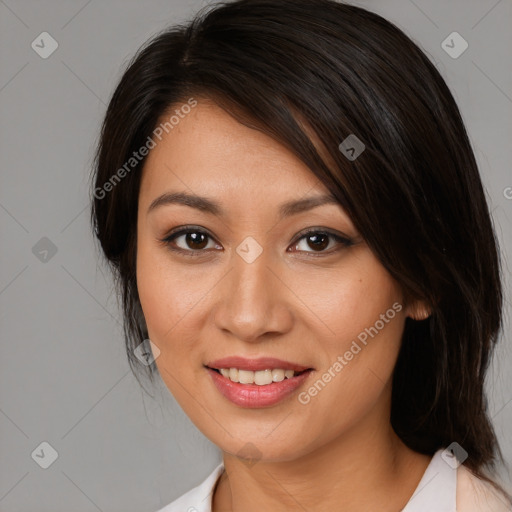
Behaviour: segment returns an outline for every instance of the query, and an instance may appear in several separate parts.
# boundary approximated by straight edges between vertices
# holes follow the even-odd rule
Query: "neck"
[[[263,459],[252,465],[224,452],[224,463],[225,471],[214,490],[213,512],[254,512],[263,510],[292,511],[342,510],[348,512],[365,512],[369,510],[394,511],[404,508],[417,486],[431,458],[417,453],[405,446],[392,429],[388,422],[386,427],[371,421],[356,425],[352,430],[311,452],[287,461],[267,461]]]

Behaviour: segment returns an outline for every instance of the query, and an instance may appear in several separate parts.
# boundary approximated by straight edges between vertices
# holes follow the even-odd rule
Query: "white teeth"
[[[272,371],[272,376],[273,382],[279,382],[285,379],[285,371],[281,369],[275,369],[273,370]]]
[[[234,382],[238,382],[242,384],[246,384],[267,385],[273,382],[280,382],[287,378],[292,378],[295,374],[294,370],[275,369],[268,369],[257,371],[240,370],[236,368],[224,368],[219,370],[222,375]]]
[[[238,370],[238,374],[239,382],[243,384],[250,384],[254,383],[254,371]]]
[[[258,385],[266,385],[272,383],[272,374],[271,370],[261,370],[263,371],[258,371],[254,372],[254,383]]]
[[[293,377],[294,373],[294,371],[292,370],[286,370],[284,376],[285,374],[285,378],[289,378]]]

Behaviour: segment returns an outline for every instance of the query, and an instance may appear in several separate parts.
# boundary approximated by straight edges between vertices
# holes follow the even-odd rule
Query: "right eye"
[[[189,256],[199,256],[201,252],[205,252],[205,249],[218,248],[222,249],[222,247],[214,244],[213,247],[208,247],[208,239],[210,239],[213,244],[213,238],[210,234],[194,226],[180,228],[174,231],[159,242],[164,244],[171,250]]]

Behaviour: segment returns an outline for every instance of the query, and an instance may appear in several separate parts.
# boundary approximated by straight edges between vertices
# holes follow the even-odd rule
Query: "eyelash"
[[[312,234],[321,235],[326,235],[330,237],[340,244],[340,247],[326,251],[314,252],[316,251],[297,251],[310,254],[314,257],[318,257],[327,256],[337,252],[343,248],[352,246],[355,243],[347,237],[341,236],[329,230],[318,228],[309,228],[298,234],[291,246],[296,246],[301,240]],[[159,241],[170,250],[184,255],[190,257],[198,257],[203,255],[208,250],[204,249],[184,249],[175,247],[171,244],[176,238],[191,233],[198,233],[206,235],[210,240],[215,240],[209,233],[194,226],[184,226],[178,230],[170,233],[169,235]]]

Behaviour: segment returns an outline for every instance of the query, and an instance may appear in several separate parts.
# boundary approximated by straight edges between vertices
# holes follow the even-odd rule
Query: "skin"
[[[407,504],[431,458],[411,451],[401,441],[390,426],[391,381],[406,317],[424,318],[427,313],[422,303],[404,304],[400,287],[373,254],[339,204],[326,204],[279,221],[277,208],[286,201],[330,192],[302,162],[269,136],[241,124],[209,100],[203,99],[150,151],[143,170],[138,207],[137,286],[151,341],[161,350],[156,363],[163,381],[190,419],[222,451],[226,471],[213,492],[213,511],[308,510],[399,511]],[[275,406],[256,409],[238,407],[220,395],[204,365],[211,360],[233,355],[251,358],[271,356],[315,368],[302,388]],[[305,405],[298,401],[298,393],[308,389],[350,346],[360,333],[374,324],[395,302],[404,306],[324,388]],[[164,192],[188,192],[217,200],[226,212],[222,218],[185,205],[168,204],[147,212],[152,201]],[[201,252],[197,258],[178,253],[160,241],[175,228],[190,224],[211,235],[200,248],[183,235],[169,243],[190,252]],[[320,249],[298,233],[309,227],[329,230],[354,240],[349,247],[329,237]],[[251,264],[240,257],[235,248],[250,235],[264,250]]]

